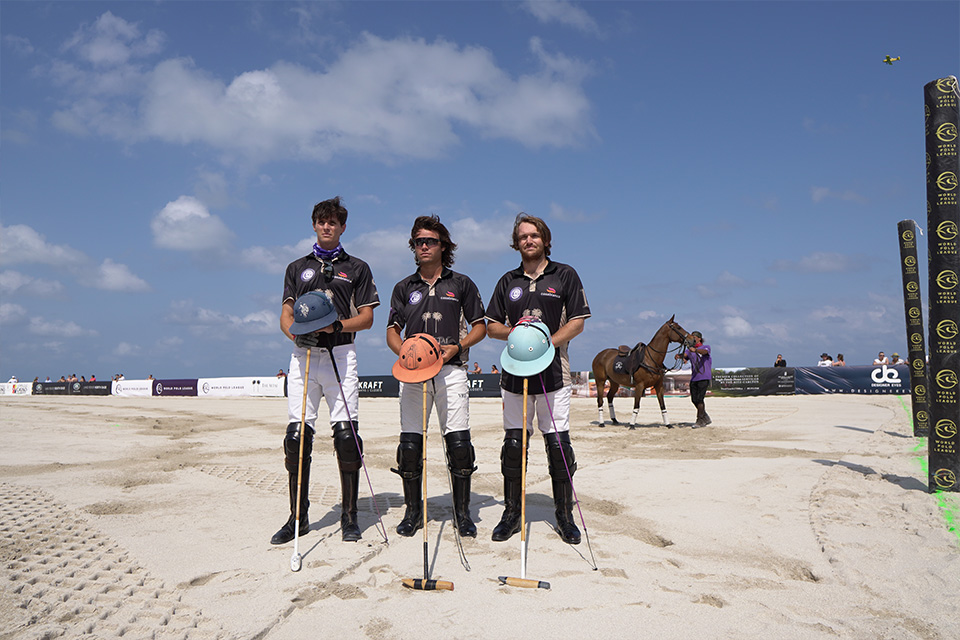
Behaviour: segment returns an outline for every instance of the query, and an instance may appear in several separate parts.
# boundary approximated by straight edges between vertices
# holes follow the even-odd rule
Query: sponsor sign
[[[711,373],[711,394],[717,396],[789,395],[795,394],[795,378],[794,367],[766,367],[764,368],[747,368],[730,371],[719,369],[713,369]]]
[[[112,382],[112,394],[120,396],[153,396],[153,380],[122,380]]]
[[[500,374],[468,374],[469,397],[500,397]]]
[[[203,397],[282,397],[284,393],[284,378],[278,378],[274,376],[268,377],[226,377],[197,379],[197,395]]]
[[[915,220],[903,220],[898,223],[898,233],[900,250],[906,330],[908,337],[908,350],[906,359],[909,366],[912,409],[913,434],[918,437],[926,437],[929,432],[929,407],[926,392],[926,352],[923,331],[923,303],[921,299],[920,275],[918,265],[916,236],[917,232]],[[918,394],[919,389],[925,392]]]
[[[796,394],[836,393],[857,394],[907,394],[910,390],[908,365],[887,366],[889,365],[874,366],[814,367],[794,367]]]
[[[38,382],[33,384],[33,395],[64,395],[69,393],[68,387],[71,383],[57,381],[59,382]]]
[[[17,382],[19,383],[0,383],[0,396],[23,396],[32,395],[33,387],[33,383],[29,382],[23,383]]]
[[[375,398],[376,397],[399,397],[399,382],[391,376],[359,376],[358,382],[359,390],[359,397]]]
[[[157,396],[197,396],[198,379],[167,379],[163,380],[152,380],[152,395]]]

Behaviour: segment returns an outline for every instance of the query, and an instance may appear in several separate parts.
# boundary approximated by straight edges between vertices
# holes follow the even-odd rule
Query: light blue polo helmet
[[[500,360],[504,371],[514,376],[527,377],[539,374],[550,366],[554,358],[556,350],[552,342],[549,330],[542,321],[522,320],[511,331],[507,340],[507,345],[502,352]]]

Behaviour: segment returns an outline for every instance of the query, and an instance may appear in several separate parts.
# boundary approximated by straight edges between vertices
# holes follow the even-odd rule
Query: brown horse
[[[666,370],[663,363],[670,343],[687,344],[691,335],[670,317],[658,330],[648,345],[640,344],[635,348],[639,350],[640,366],[632,375],[615,370],[615,361],[619,350],[612,348],[603,350],[593,359],[592,368],[597,387],[599,426],[604,427],[603,404],[603,391],[606,381],[610,380],[610,388],[606,396],[612,422],[619,425],[614,410],[613,399],[620,386],[635,388],[634,408],[630,428],[635,427],[641,401],[648,387],[653,387],[658,398],[664,426],[670,427],[663,396],[663,381]]]

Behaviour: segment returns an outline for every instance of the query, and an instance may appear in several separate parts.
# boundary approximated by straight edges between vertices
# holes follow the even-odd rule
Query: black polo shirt
[[[371,271],[367,263],[342,251],[333,261],[322,261],[312,253],[289,264],[286,270],[284,281],[283,303],[294,301],[304,294],[311,291],[323,291],[330,297],[341,320],[358,315],[358,309],[366,306],[375,307],[379,305],[379,297]],[[343,332],[337,338],[336,345],[353,343],[355,334]]]
[[[571,320],[578,318],[587,318],[591,315],[581,280],[575,270],[567,264],[549,261],[542,274],[534,280],[528,277],[521,266],[505,274],[498,282],[486,311],[487,319],[512,327],[522,316],[535,316],[545,324],[552,334]],[[543,380],[547,393],[571,384],[568,343],[557,350],[553,362],[543,373]],[[504,371],[501,376],[501,388],[514,393],[522,393],[522,378],[513,376]],[[531,376],[528,391],[535,394],[544,392],[538,376]]]
[[[432,286],[423,280],[418,271],[397,284],[391,297],[391,308],[387,326],[394,326],[406,337],[418,333],[425,333],[435,337],[441,345],[455,345],[470,332],[471,325],[484,319],[482,299],[474,282],[465,275],[443,268],[441,275]],[[463,365],[468,359],[469,349],[465,349],[449,362],[453,365]]]

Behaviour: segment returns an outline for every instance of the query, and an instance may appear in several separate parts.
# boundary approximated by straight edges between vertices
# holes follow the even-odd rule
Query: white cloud
[[[138,345],[134,345],[126,342],[120,342],[113,351],[113,355],[118,356],[125,356],[136,355],[140,353],[141,349]]]
[[[362,234],[348,241],[345,237],[341,240],[348,252],[358,256],[368,263],[375,278],[395,280],[414,271],[416,267],[413,256],[407,243],[409,236],[409,226],[400,228],[380,229]],[[381,300],[384,300],[384,292],[381,292]],[[386,302],[390,301],[388,291]],[[360,248],[354,251],[354,247]]]
[[[5,45],[18,54],[26,56],[32,54],[34,51],[34,47],[28,38],[9,34],[3,36],[3,41]]]
[[[750,336],[754,334],[754,330],[750,323],[744,318],[737,316],[729,316],[721,319],[721,329],[724,336],[733,338]]]
[[[551,203],[550,208],[549,216],[553,219],[566,222],[589,222],[598,220],[603,218],[604,214],[595,214],[587,213],[581,210],[573,210],[565,208],[556,203]]]
[[[468,217],[452,222],[449,227],[452,238],[458,245],[455,259],[466,261],[491,261],[499,258],[500,254],[514,251],[510,248],[512,228],[512,220],[488,220],[481,222],[472,217]]]
[[[98,335],[95,330],[84,329],[72,321],[47,321],[40,317],[35,317],[30,319],[28,330],[32,333],[37,335],[61,338],[89,337]]]
[[[816,252],[796,260],[777,260],[771,265],[771,269],[777,271],[792,271],[804,273],[844,273],[865,270],[869,264],[865,257],[857,255],[846,255],[833,252]]]
[[[868,203],[868,199],[864,196],[852,190],[847,190],[840,192],[835,191],[825,187],[817,187],[811,187],[811,198],[814,203],[819,203],[827,199],[836,199],[847,202],[854,202],[862,204]]]
[[[59,265],[83,262],[88,260],[84,254],[65,245],[55,245],[47,243],[45,237],[27,225],[13,225],[4,227],[0,224],[0,264],[37,263]]]
[[[9,303],[0,303],[0,325],[7,325],[19,323],[27,317],[27,313],[25,308],[17,304]]]
[[[203,335],[226,338],[237,334],[254,335],[272,334],[279,331],[279,312],[273,312],[265,310],[251,313],[244,316],[238,316],[199,307],[195,307],[191,301],[184,300],[172,303],[170,313],[166,316],[165,321],[172,324],[179,324],[188,326],[195,332],[203,333]],[[211,333],[211,328],[216,329]]]
[[[222,248],[233,239],[233,234],[218,216],[210,214],[205,205],[192,196],[182,196],[176,200],[168,203],[151,222],[155,245],[162,248],[183,251],[198,251],[214,248]]]
[[[65,51],[73,50],[83,60],[96,66],[112,66],[123,65],[132,59],[148,56],[159,52],[163,46],[166,37],[158,30],[151,30],[142,37],[137,23],[131,23],[107,11],[90,25],[83,25],[75,33],[61,48]]]
[[[63,291],[63,285],[58,281],[46,280],[29,276],[16,271],[8,270],[0,272],[0,292],[7,295],[15,293],[44,297],[54,295]]]
[[[80,65],[61,60],[47,68],[52,78],[72,92],[72,101],[54,115],[58,127],[75,132],[91,131],[129,143],[155,138],[175,144],[205,144],[225,152],[225,158],[239,157],[254,162],[290,157],[323,161],[342,154],[372,156],[387,163],[397,158],[436,158],[460,142],[455,128],[462,126],[483,137],[512,140],[531,148],[572,146],[597,137],[589,118],[590,105],[581,85],[589,70],[587,65],[559,54],[550,54],[536,37],[528,44],[539,66],[530,73],[512,77],[498,66],[489,49],[411,38],[387,40],[366,33],[321,71],[281,61],[267,68],[246,71],[229,80],[219,79],[186,58],[169,58],[144,71],[128,62],[136,56],[157,52],[156,39],[139,38],[136,28],[105,13],[94,27],[83,29],[65,49],[80,56]],[[339,97],[336,101],[324,99],[333,92]]]
[[[268,273],[283,273],[287,265],[294,260],[310,253],[316,237],[303,239],[295,245],[287,245],[276,247],[270,247],[254,246],[244,249],[240,253],[242,262],[258,270]]]
[[[584,10],[573,3],[566,0],[529,0],[520,4],[523,8],[543,23],[555,22],[581,31],[586,33],[599,34],[599,27],[594,19]]]
[[[112,291],[135,292],[143,292],[151,290],[150,286],[143,280],[132,273],[126,265],[116,263],[108,258],[98,267],[93,284],[96,288]]]

